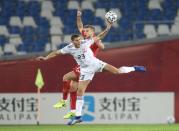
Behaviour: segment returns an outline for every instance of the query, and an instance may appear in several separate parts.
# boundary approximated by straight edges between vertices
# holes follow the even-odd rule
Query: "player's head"
[[[83,33],[84,38],[89,38],[93,36],[94,36],[95,32],[95,28],[91,25],[86,25],[83,27],[83,31],[84,35]]]
[[[73,44],[74,44],[76,48],[79,48],[81,43],[81,39],[80,35],[76,34],[75,34],[71,36],[71,40]]]

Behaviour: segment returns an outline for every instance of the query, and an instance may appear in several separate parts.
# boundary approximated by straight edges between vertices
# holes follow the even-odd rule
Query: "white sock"
[[[81,116],[82,114],[82,108],[84,103],[83,96],[77,96],[76,107],[76,116]]]
[[[77,111],[75,110],[71,110],[72,113],[75,113]]]
[[[128,73],[136,70],[134,69],[136,68],[132,67],[123,66],[119,68],[119,73]]]
[[[68,101],[63,99],[65,103]]]

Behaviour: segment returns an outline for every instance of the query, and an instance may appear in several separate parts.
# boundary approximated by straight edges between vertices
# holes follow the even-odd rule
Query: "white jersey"
[[[79,48],[76,48],[73,43],[71,43],[65,47],[59,50],[62,54],[71,54],[74,58],[80,67],[80,76],[79,81],[88,80],[92,80],[93,77],[96,72],[101,72],[105,66],[106,64],[106,63],[96,58],[93,53],[90,47],[94,42],[94,40],[92,39],[87,39],[85,40],[81,40],[81,44]]]
[[[80,67],[83,67],[81,68],[89,66],[95,62],[97,58],[95,57],[94,56],[92,50],[91,51],[90,47],[94,42],[94,40],[92,39],[87,39],[85,40],[81,40],[81,44],[79,48],[76,48],[73,43],[71,43],[65,47],[59,50],[61,53],[66,54],[71,54],[74,58],[76,61],[79,66],[80,64]]]

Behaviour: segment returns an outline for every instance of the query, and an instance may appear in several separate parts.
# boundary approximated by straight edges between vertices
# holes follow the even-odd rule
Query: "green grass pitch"
[[[82,125],[78,124],[78,125],[71,126],[63,125],[42,125],[38,126],[32,125],[25,125],[27,126],[19,125],[20,126],[14,125],[12,126],[0,125],[0,131],[179,131],[179,124],[165,125],[127,125],[129,124],[123,125],[110,125],[112,124],[106,125]]]

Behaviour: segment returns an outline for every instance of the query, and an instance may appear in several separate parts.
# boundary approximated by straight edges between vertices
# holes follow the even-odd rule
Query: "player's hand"
[[[47,60],[47,58],[42,56],[38,57],[35,59],[39,61],[46,60]]]
[[[79,16],[79,18],[82,14],[81,10],[77,10],[77,16]]]
[[[110,22],[106,19],[105,18],[107,29],[110,30],[110,28],[111,28],[113,23]]]

